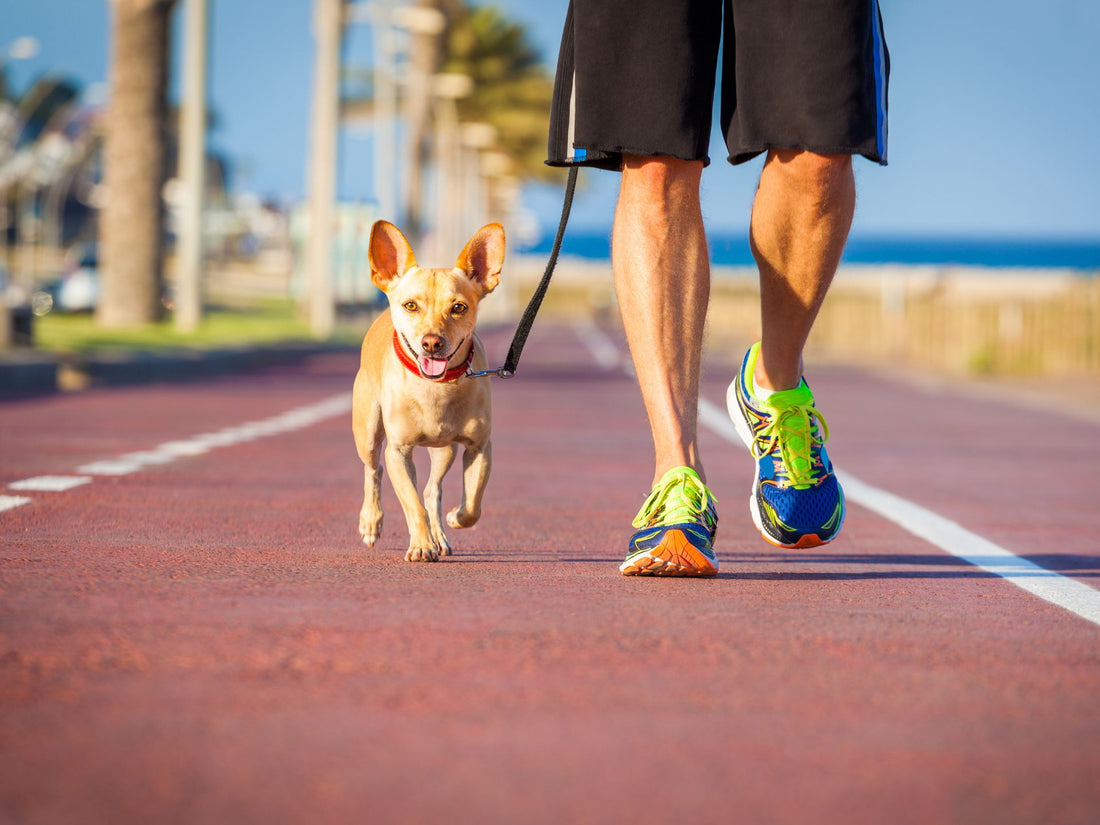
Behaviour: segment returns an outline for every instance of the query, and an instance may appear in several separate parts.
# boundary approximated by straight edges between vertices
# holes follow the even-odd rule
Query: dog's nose
[[[424,352],[429,355],[436,355],[443,351],[446,343],[444,338],[438,335],[432,334],[427,334],[422,337],[421,341],[421,345]]]

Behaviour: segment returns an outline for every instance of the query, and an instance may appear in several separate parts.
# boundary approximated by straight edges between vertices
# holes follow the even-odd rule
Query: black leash
[[[561,217],[555,238],[545,271],[519,322],[503,366],[493,369],[475,372],[469,369],[464,375],[471,378],[490,376],[509,378],[514,376],[524,346],[549,285],[555,267],[570,213],[576,184],[578,166],[571,166],[569,170]]]

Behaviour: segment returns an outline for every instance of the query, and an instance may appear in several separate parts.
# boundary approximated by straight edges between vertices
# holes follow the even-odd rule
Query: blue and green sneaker
[[[835,538],[841,528],[845,514],[844,496],[824,446],[829,430],[824,416],[816,409],[812,392],[804,380],[794,389],[774,392],[766,401],[753,396],[753,375],[761,344],[756,343],[745,354],[738,377],[730,384],[727,394],[727,407],[736,429],[757,462],[757,471],[750,500],[750,511],[755,525],[766,540],[780,547],[805,548],[823,545]]]
[[[718,562],[712,546],[716,532],[718,519],[715,499],[695,471],[687,467],[677,467],[667,472],[649,494],[633,523],[638,530],[631,538],[626,559],[619,568],[623,575],[690,577],[716,576],[718,569]]]

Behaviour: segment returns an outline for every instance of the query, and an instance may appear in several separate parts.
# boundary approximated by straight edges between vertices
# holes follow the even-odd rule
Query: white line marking
[[[985,571],[1003,578],[1024,590],[1100,626],[1100,591],[1079,581],[1039,566],[929,510],[864,482],[848,473],[837,470],[848,501],[856,503],[893,522],[919,538]],[[725,411],[705,398],[700,398],[699,421],[720,436],[744,449],[744,445]]]
[[[172,441],[159,445],[154,451],[178,457],[190,457],[200,455],[208,451],[206,447],[193,441]]]
[[[1,512],[31,503],[32,499],[27,497],[0,495],[0,512]]]
[[[1080,581],[1042,567],[966,529],[957,523],[900,497],[866,483],[848,473],[837,470],[848,501],[856,503],[893,522],[912,534],[984,571],[1000,577],[1028,592],[1095,624],[1100,625],[1100,591]],[[701,397],[699,401],[699,422],[724,439],[745,449],[725,409]],[[578,324],[576,328],[580,338],[588,345],[599,363],[604,364],[606,356],[597,356],[592,343],[594,330],[609,344],[614,346],[601,331],[594,327],[582,329]]]
[[[636,375],[635,369],[628,353],[622,352],[610,337],[594,322],[589,320],[585,322],[576,322],[573,326],[575,332],[592,354],[598,365],[605,370],[611,370],[621,368],[632,377]]]
[[[93,480],[88,476],[119,476],[137,472],[148,466],[167,464],[180,458],[200,455],[215,447],[230,446],[247,441],[301,429],[329,418],[350,412],[352,405],[351,392],[344,392],[315,403],[287,411],[265,419],[227,427],[217,432],[201,434],[187,439],[166,442],[151,450],[134,452],[85,464],[75,469],[82,477],[45,476],[13,482],[8,486],[14,489],[50,491],[66,490]],[[0,495],[0,512],[30,503],[31,498]]]
[[[848,498],[892,521],[913,534],[989,573],[1002,577],[1028,592],[1100,626],[1100,591],[1080,581],[1049,570],[1018,556],[986,539],[967,530],[957,523],[913,503],[863,482],[847,473],[839,473],[840,480]]]
[[[179,457],[156,450],[149,451],[140,451],[126,454],[119,456],[119,460],[124,463],[131,463],[140,466],[163,464],[169,463]]]
[[[83,474],[117,476],[126,475],[142,469],[142,465],[137,462],[118,459],[112,460],[108,459],[84,464],[77,468],[76,472]]]
[[[90,482],[91,478],[87,476],[39,476],[13,482],[8,485],[11,489],[23,491],[54,492],[62,492]]]

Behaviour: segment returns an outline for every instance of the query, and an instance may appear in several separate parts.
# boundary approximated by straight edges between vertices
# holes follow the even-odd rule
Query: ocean
[[[855,236],[849,239],[843,261],[848,264],[969,266],[999,268],[1071,269],[1085,271],[1100,271],[1100,240],[1004,238],[918,237]],[[567,230],[560,255],[593,260],[608,260],[610,256],[609,236],[604,233]],[[709,239],[712,263],[717,266],[752,266],[753,262],[746,235],[713,234]],[[554,238],[549,235],[536,244],[519,250],[523,254],[548,255]]]

